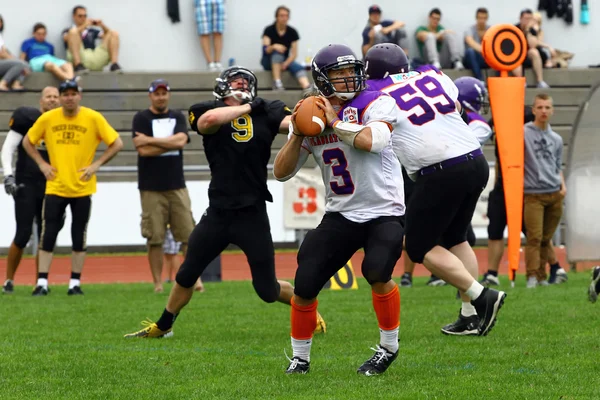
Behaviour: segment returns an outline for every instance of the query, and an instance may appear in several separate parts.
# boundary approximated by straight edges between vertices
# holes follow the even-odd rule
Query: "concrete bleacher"
[[[212,91],[217,73],[127,73],[122,75],[106,73],[91,73],[83,76],[81,84],[84,89],[82,104],[102,112],[114,128],[121,133],[124,140],[125,147],[109,164],[101,169],[98,175],[99,181],[136,181],[137,154],[131,139],[131,122],[134,114],[139,110],[147,108],[149,104],[147,89],[150,82],[155,79],[162,78],[168,80],[172,90],[171,108],[185,110],[196,102],[213,99]],[[600,69],[562,69],[545,71],[544,79],[553,88],[543,91],[554,97],[555,111],[551,126],[563,137],[565,145],[564,157],[566,164],[568,154],[567,149],[579,105],[585,100],[591,86],[600,80]],[[8,122],[14,109],[22,105],[37,106],[39,98],[39,91],[45,86],[59,83],[51,76],[44,73],[35,73],[26,81],[27,91],[22,93],[12,93],[0,94],[0,147],[8,129]],[[191,141],[185,149],[186,180],[202,180],[211,178],[203,148],[201,137],[191,133]],[[259,96],[269,99],[279,99],[291,107],[301,98],[301,92],[296,82],[288,74],[284,74],[285,92],[273,92],[270,73],[257,71]],[[281,135],[274,141],[271,162],[287,138]],[[526,94],[526,102],[531,103],[534,96],[543,90],[528,87]],[[468,71],[445,71],[452,79],[468,74]],[[488,144],[484,149],[488,160],[494,160],[493,147]],[[535,82],[530,72],[526,75],[529,86],[534,86]],[[306,166],[314,166],[312,159]]]

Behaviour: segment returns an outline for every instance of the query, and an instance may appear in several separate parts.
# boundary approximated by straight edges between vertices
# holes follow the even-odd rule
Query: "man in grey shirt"
[[[546,280],[547,276],[545,266],[547,262],[551,239],[554,234],[562,216],[563,208],[563,200],[566,194],[566,187],[562,170],[562,162],[563,142],[561,136],[552,130],[548,120],[553,114],[553,102],[551,97],[546,94],[538,94],[534,99],[532,110],[535,120],[524,125],[525,150],[524,171],[524,223],[527,228],[527,237],[525,257],[526,262],[527,288],[534,288],[540,284],[547,284]],[[552,268],[558,270],[551,270],[550,282],[559,283],[566,281],[566,272],[561,268]]]

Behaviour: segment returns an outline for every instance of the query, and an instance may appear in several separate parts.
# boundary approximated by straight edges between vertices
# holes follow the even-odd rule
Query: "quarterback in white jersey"
[[[371,48],[365,55],[366,72],[370,79],[366,82],[369,89],[386,91],[395,99],[403,114],[395,128],[393,139],[396,152],[415,184],[406,216],[406,252],[413,262],[422,263],[436,276],[458,288],[463,302],[458,321],[442,328],[442,333],[460,335],[486,335],[495,324],[496,316],[504,301],[506,293],[485,288],[476,280],[478,273],[477,259],[467,240],[467,234],[479,197],[489,178],[489,167],[474,131],[465,123],[469,120],[466,111],[458,101],[458,89],[451,79],[436,68],[426,66],[415,71],[409,71],[409,63],[404,52],[399,46],[391,44],[379,44]]]
[[[318,137],[304,137],[295,124],[297,105],[292,116],[292,126],[288,141],[275,158],[274,175],[280,182],[289,179],[300,169],[311,152],[321,170],[324,183],[327,189],[326,213],[318,227],[308,232],[299,250],[291,317],[291,338],[293,354],[286,374],[307,373],[310,365],[310,350],[316,317],[317,296],[322,288],[337,271],[344,266],[356,251],[363,248],[365,256],[362,265],[362,273],[371,286],[374,306],[380,332],[380,341],[373,356],[358,368],[358,373],[369,376],[383,373],[397,357],[400,302],[398,287],[392,279],[392,273],[402,251],[404,203],[401,167],[392,147],[393,128],[399,116],[399,110],[394,99],[384,93],[365,91],[364,65],[346,45],[328,45],[315,55],[312,65],[313,78],[321,96],[316,104],[325,112],[329,127]]]

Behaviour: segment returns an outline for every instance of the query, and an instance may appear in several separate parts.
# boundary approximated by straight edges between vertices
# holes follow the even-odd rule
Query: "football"
[[[300,133],[306,136],[317,136],[323,132],[327,123],[324,112],[316,104],[320,101],[316,96],[312,96],[305,99],[297,110],[297,113],[295,119],[296,126]]]

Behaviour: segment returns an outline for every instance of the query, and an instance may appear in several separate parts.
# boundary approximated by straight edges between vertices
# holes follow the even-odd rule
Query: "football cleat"
[[[14,292],[14,286],[12,281],[10,280],[6,280],[2,288],[2,293],[5,294],[13,294]]]
[[[443,280],[433,275],[431,275],[431,276],[428,282],[427,281],[427,286],[437,287],[440,286],[445,286],[447,283]]]
[[[287,358],[291,362],[285,372],[287,374],[305,374],[309,372],[310,368],[310,362],[302,359],[296,356],[291,359]]]
[[[499,279],[498,277],[488,273],[486,273],[480,281],[482,285],[487,287],[492,286],[498,286],[499,284]]]
[[[498,312],[503,305],[506,294],[505,292],[487,288],[484,288],[479,297],[475,300],[471,301],[471,303],[475,308],[480,321],[479,328],[479,336],[486,336],[491,331],[495,324]]]
[[[370,348],[376,352],[371,358],[366,361],[358,368],[357,373],[367,376],[371,376],[378,375],[384,373],[395,359],[396,359],[399,352],[393,353],[390,352],[385,348],[377,344],[376,348]]]
[[[479,331],[478,329],[480,321],[479,317],[475,315],[467,317],[464,316],[459,312],[458,320],[441,328],[441,332],[446,335],[467,336],[479,336]]]
[[[167,331],[163,331],[158,328],[157,324],[148,319],[140,323],[146,327],[138,331],[124,335],[125,338],[165,338],[172,337],[173,335],[172,329],[168,329]]]
[[[591,280],[590,285],[588,289],[588,298],[590,302],[595,303],[600,293],[600,266],[595,266],[592,272]]]
[[[404,273],[401,278],[400,287],[412,287],[412,275],[409,273]]]
[[[326,333],[326,323],[318,311],[317,313],[317,323],[314,333]]]
[[[49,291],[49,289],[42,286],[36,286],[32,293],[32,296],[44,296],[48,295]]]
[[[74,295],[84,295],[83,291],[81,290],[80,286],[74,286],[74,287],[69,289],[67,293],[69,296]]]

